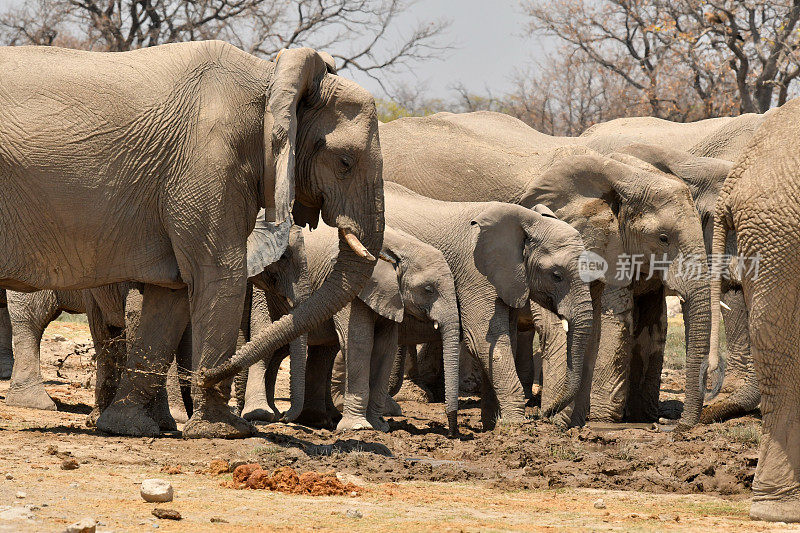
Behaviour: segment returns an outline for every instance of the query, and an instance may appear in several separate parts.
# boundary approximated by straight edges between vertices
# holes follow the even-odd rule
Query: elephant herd
[[[799,135],[800,100],[763,115],[751,114],[682,124],[646,117],[619,119],[593,126],[578,137],[550,137],[509,116],[493,112],[443,113],[379,123],[373,96],[338,74],[331,56],[305,48],[285,50],[269,63],[221,41],[168,44],[132,52],[100,53],[41,47],[0,48],[0,233],[6,252],[0,260],[0,283],[7,308],[0,311],[0,377],[11,378],[6,403],[40,409],[56,408],[42,385],[38,349],[45,326],[62,311],[86,313],[97,355],[96,405],[89,422],[109,434],[151,436],[174,429],[183,416],[185,438],[250,436],[252,420],[296,422],[318,427],[389,430],[385,416],[401,412],[393,398],[406,368],[430,357],[440,362],[445,405],[449,433],[456,436],[461,359],[469,356],[479,368],[482,428],[524,419],[529,405],[560,426],[583,426],[588,420],[656,422],[667,325],[665,295],[681,297],[686,333],[685,403],[676,431],[762,409],[763,433],[751,515],[767,520],[800,521],[800,296],[795,279],[800,267],[800,158],[791,149]],[[282,414],[273,402],[278,366],[290,357],[290,409]],[[726,367],[740,369],[741,383],[731,394],[704,405],[709,388],[714,396],[723,387]],[[725,320],[729,364],[719,355],[720,321]],[[532,350],[533,333],[539,336],[540,351]]]

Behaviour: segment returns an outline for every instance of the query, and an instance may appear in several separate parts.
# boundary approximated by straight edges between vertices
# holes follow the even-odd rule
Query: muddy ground
[[[406,416],[391,419],[389,434],[370,431],[339,433],[281,424],[261,424],[257,436],[239,441],[181,439],[178,433],[157,439],[105,437],[84,426],[93,399],[91,350],[86,324],[54,322],[46,333],[43,348],[43,369],[49,393],[58,401],[59,413],[11,408],[0,402],[0,531],[59,531],[85,517],[99,521],[98,531],[310,529],[329,530],[543,530],[557,528],[601,530],[692,530],[716,528],[726,531],[788,530],[793,526],[750,521],[747,515],[760,431],[758,419],[751,417],[696,429],[676,440],[668,425],[634,428],[606,425],[562,431],[542,421],[500,426],[493,432],[481,433],[477,399],[461,400],[461,440],[446,438],[443,405],[401,401]],[[345,488],[340,496],[311,496],[301,488],[294,494],[241,488],[227,467],[259,463],[265,480],[277,468],[292,467],[296,473],[331,473],[329,477],[302,476]],[[144,502],[138,493],[141,480],[154,477],[167,479],[174,485],[175,501],[159,505]],[[666,412],[675,406],[683,389],[680,369],[665,369],[662,399]],[[183,518],[179,521],[155,518],[151,512],[157,507],[177,510]],[[277,391],[286,398],[285,371]],[[79,468],[62,470],[72,458]],[[0,382],[1,401],[9,382]]]

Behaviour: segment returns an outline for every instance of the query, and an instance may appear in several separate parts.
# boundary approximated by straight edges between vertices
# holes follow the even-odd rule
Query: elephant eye
[[[434,290],[433,286],[429,285],[425,285],[424,289],[426,292],[431,294],[434,293]]]
[[[662,244],[668,244],[669,242],[668,236],[665,234],[661,234],[659,237],[659,239]]]
[[[339,164],[341,173],[344,174],[348,173],[352,169],[353,163],[352,158],[346,155],[340,155],[339,158]]]
[[[558,283],[562,282],[563,280],[563,276],[558,271],[554,271],[552,274],[552,276],[555,282]]]

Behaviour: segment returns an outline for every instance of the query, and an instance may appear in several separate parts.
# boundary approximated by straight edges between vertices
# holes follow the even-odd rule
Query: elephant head
[[[523,206],[541,202],[549,206],[559,218],[578,228],[588,249],[600,254],[610,265],[605,279],[609,285],[628,286],[636,272],[633,268],[618,268],[635,266],[633,261],[638,258],[641,275],[646,276],[658,268],[662,271],[665,285],[674,290],[684,299],[687,326],[687,401],[684,416],[688,424],[696,423],[702,404],[702,391],[698,390],[702,365],[709,349],[710,313],[710,296],[707,275],[707,255],[699,216],[687,185],[680,180],[646,165],[643,161],[627,154],[616,153],[606,157],[589,151],[561,158],[545,172],[527,185]]]
[[[475,265],[496,289],[500,298],[511,307],[521,308],[529,299],[554,312],[567,322],[568,333],[566,386],[545,416],[559,412],[572,402],[581,385],[584,355],[590,339],[593,311],[589,285],[581,279],[579,268],[580,255],[586,251],[577,230],[564,222],[518,205],[494,203],[470,222],[476,227],[474,255]],[[546,215],[550,212],[540,208]]]
[[[277,226],[290,224],[316,226],[320,212],[325,223],[339,228],[339,252],[335,266],[323,285],[290,313],[265,329],[228,362],[213,369],[201,369],[199,383],[209,386],[248,367],[260,358],[301,335],[331,316],[354,297],[369,277],[382,242],[384,229],[382,163],[374,98],[355,83],[335,75],[331,64],[315,51],[307,48],[283,50],[276,60],[264,111],[264,150],[265,156],[263,190],[266,219]],[[261,265],[251,265],[248,269],[255,272],[278,257],[263,255]],[[278,254],[283,252],[285,245],[274,247]]]
[[[372,277],[359,294],[359,298],[380,315],[398,322],[402,321],[405,312],[420,320],[433,323],[434,328],[440,333],[442,342],[445,382],[445,404],[450,434],[455,434],[457,429],[458,394],[459,390],[459,360],[461,329],[453,276],[442,252],[406,233],[387,227],[381,254],[381,259],[375,267]]]

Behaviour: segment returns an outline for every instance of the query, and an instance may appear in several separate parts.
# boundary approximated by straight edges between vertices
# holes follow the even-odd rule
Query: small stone
[[[63,342],[67,340],[63,335],[57,334],[53,336],[53,340],[57,342]]]
[[[62,461],[61,465],[61,469],[64,470],[74,470],[78,468],[79,468],[79,464],[77,460],[73,458],[67,458]]]
[[[363,518],[363,514],[357,509],[349,509],[346,511],[346,515],[348,518],[359,519]]]
[[[22,499],[26,498],[27,494],[26,493],[22,491],[18,491],[15,496],[16,496],[17,499]]]
[[[155,508],[152,512],[153,516],[160,519],[177,520],[181,520],[182,518],[180,514],[177,510],[160,508]]]
[[[594,502],[594,508],[599,509],[605,509],[606,507],[606,505],[603,499],[601,498]]]
[[[173,489],[171,484],[165,480],[157,479],[147,479],[142,482],[140,492],[143,499],[148,502],[170,502],[173,498]]]
[[[6,473],[5,475],[5,479],[8,480],[13,480],[14,478],[14,476],[10,473]]]
[[[85,518],[80,521],[70,525],[66,528],[65,533],[95,533],[96,529],[97,522],[92,518]]]
[[[72,488],[77,488],[79,487],[79,483],[75,482],[71,482],[69,486]]]
[[[52,444],[47,446],[46,450],[46,454],[49,455],[56,455],[58,452],[58,447]]]
[[[153,436],[146,441],[146,444],[153,444],[155,442],[155,438]]]
[[[228,521],[222,518],[218,517],[211,517],[210,520],[211,523],[228,523]]]

